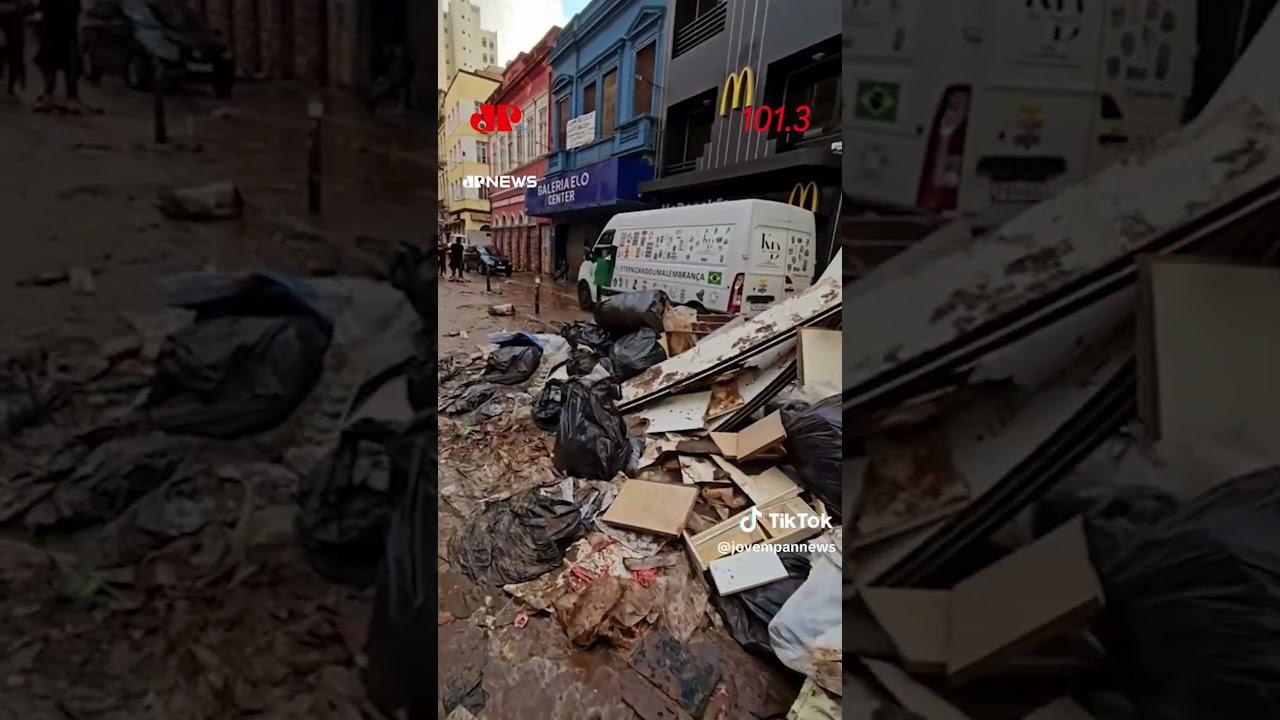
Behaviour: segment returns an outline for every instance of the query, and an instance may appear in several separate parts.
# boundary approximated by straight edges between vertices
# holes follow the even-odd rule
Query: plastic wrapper
[[[639,374],[646,369],[667,359],[666,353],[659,342],[659,334],[648,328],[643,328],[624,336],[615,342],[610,353],[610,367],[615,380],[621,382]]]
[[[597,323],[612,335],[617,336],[628,334],[646,327],[658,333],[663,332],[663,318],[671,305],[667,294],[661,290],[642,290],[617,294],[606,297],[596,306],[595,315]]]
[[[599,381],[589,385],[580,380],[567,385],[565,398],[557,428],[553,460],[555,467],[566,474],[587,479],[610,480],[627,467],[633,448],[628,440],[625,423],[616,409],[615,402],[620,395],[618,386],[608,381]]]

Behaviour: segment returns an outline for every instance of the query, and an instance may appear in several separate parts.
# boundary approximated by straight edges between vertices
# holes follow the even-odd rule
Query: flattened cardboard
[[[802,489],[778,468],[771,468],[762,473],[755,475],[748,474],[732,463],[722,457],[712,455],[712,460],[724,470],[734,482],[744,491],[754,504],[761,505],[797,496]]]
[[[873,588],[862,588],[860,594],[873,616],[890,637],[909,673],[945,673],[947,662],[948,615],[950,610],[950,591],[900,588]]]
[[[906,709],[923,720],[971,720],[968,716],[953,706],[926,686],[916,681],[900,668],[892,663],[861,657],[862,662],[875,677],[878,682]]]
[[[944,671],[953,683],[961,683],[983,673],[1048,638],[1082,624],[1103,605],[1103,589],[1089,560],[1082,520],[1077,518],[964,580],[949,591],[918,591],[883,588],[865,588],[862,594],[874,616],[891,637],[909,669],[917,672]]]
[[[957,584],[951,591],[947,673],[959,682],[1045,638],[1084,622],[1103,605],[1103,589],[1089,558],[1083,523],[1077,518]]]
[[[771,542],[778,544],[792,544],[801,542],[822,532],[823,528],[800,523],[798,527],[789,527],[773,518],[773,514],[783,514],[799,518],[810,516],[820,516],[824,513],[811,507],[798,497],[790,497],[760,508],[764,516],[760,521]]]
[[[745,461],[765,454],[786,439],[786,434],[781,419],[780,412],[775,412],[737,433],[727,432],[711,432],[710,436],[719,448],[724,458],[732,460]]]
[[[824,392],[836,393],[842,389],[842,331],[816,328],[801,328],[799,335],[797,365],[799,382],[803,387]]]
[[[721,596],[726,596],[772,583],[787,577],[788,572],[776,552],[765,552],[749,551],[717,559],[709,564],[711,574],[717,590]]]
[[[632,479],[625,482],[616,498],[602,517],[604,522],[627,529],[649,532],[670,537],[678,537],[682,533],[699,492],[696,486],[670,483],[662,483]]]

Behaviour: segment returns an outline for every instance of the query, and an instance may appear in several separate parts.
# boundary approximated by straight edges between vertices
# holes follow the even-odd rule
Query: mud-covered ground
[[[169,146],[152,144],[151,100],[110,79],[82,95],[105,113],[86,117],[35,115],[27,100],[0,99],[0,354],[7,401],[0,435],[0,533],[0,718],[31,720],[78,718],[357,718],[367,716],[360,678],[370,595],[324,580],[304,561],[293,534],[294,492],[300,479],[285,443],[275,438],[194,443],[180,494],[73,531],[33,533],[29,502],[54,453],[77,433],[134,403],[154,370],[145,348],[160,308],[156,280],[171,273],[207,269],[367,275],[382,267],[376,249],[393,240],[424,240],[420,219],[432,186],[422,127],[364,117],[358,103],[334,95],[325,129],[326,193],[322,218],[305,214],[306,92],[290,85],[241,85],[232,101],[217,101],[199,88],[168,99]],[[153,207],[159,188],[235,181],[248,203],[243,220],[209,223],[170,221]],[[16,421],[13,387],[25,388],[55,409]]]

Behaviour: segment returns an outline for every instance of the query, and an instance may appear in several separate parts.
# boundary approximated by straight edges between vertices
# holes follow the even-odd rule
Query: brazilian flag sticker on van
[[[892,82],[868,81],[860,81],[857,86],[855,116],[860,119],[887,122],[895,122],[897,118],[899,102],[900,87],[898,83]]]
[[[710,271],[707,275],[707,283],[713,285],[718,286],[722,284],[723,280],[722,272],[718,271]]]

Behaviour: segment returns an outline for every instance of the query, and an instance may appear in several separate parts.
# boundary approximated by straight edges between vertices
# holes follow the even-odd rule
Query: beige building
[[[460,71],[455,74],[445,90],[441,104],[438,135],[438,191],[444,216],[446,232],[465,234],[477,240],[490,230],[490,206],[488,188],[470,188],[464,186],[463,179],[468,176],[489,176],[490,150],[489,137],[473,129],[469,121],[500,83],[503,74],[494,67],[477,71]]]
[[[481,8],[468,0],[449,0],[447,9],[444,0],[437,0],[438,14],[438,59],[437,63],[438,89],[445,89],[458,71],[477,71],[497,64],[497,32],[481,29]]]

